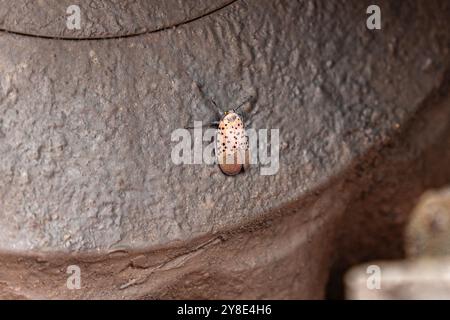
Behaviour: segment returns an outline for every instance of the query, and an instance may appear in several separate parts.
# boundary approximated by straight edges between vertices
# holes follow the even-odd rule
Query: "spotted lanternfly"
[[[249,165],[249,148],[248,137],[246,133],[245,126],[243,119],[237,112],[240,108],[252,99],[254,97],[249,97],[236,108],[225,112],[221,119],[218,123],[216,137],[215,153],[219,167],[225,175],[233,176],[238,174],[247,169]],[[216,103],[211,99],[211,100],[217,109]]]
[[[225,112],[221,117],[220,121],[211,123],[217,128],[215,146],[215,153],[218,165],[221,170],[225,175],[232,176],[236,175],[247,169],[250,161],[248,136],[247,136],[243,119],[237,112],[237,111],[254,97],[250,96],[236,108]],[[214,100],[210,98],[210,100],[215,106],[216,110],[220,110]],[[203,94],[201,87],[198,87]]]
[[[234,110],[227,111],[220,121],[218,127],[216,137],[216,147],[215,151],[219,167],[224,174],[232,176],[238,174],[247,168],[249,157],[248,138],[245,130],[244,123],[240,115]]]

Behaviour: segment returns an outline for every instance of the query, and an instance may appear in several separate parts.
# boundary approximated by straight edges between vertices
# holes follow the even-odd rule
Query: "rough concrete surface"
[[[106,1],[94,0],[75,2],[71,0],[18,0],[14,1],[0,0],[0,28],[4,31],[34,36],[69,39],[115,38],[142,34],[156,31],[186,23],[211,13],[232,3],[234,0],[150,0],[118,1],[110,0]],[[80,9],[82,28],[71,30],[67,28],[67,8],[72,5],[77,5]]]
[[[0,32],[0,251],[0,292],[4,297],[143,298],[323,298],[331,269],[330,295],[341,286],[337,277],[348,264],[375,256],[401,255],[402,244],[395,244],[413,195],[450,179],[449,158],[449,28],[450,7],[447,1],[381,1],[383,30],[370,32],[365,26],[367,1],[237,1],[227,4],[217,0],[200,10],[182,9],[165,14],[165,24],[152,19],[147,26],[144,13],[141,25],[105,23],[99,30],[90,19],[89,28],[74,37],[118,36],[112,39],[71,40],[43,38],[39,36],[70,37],[57,22],[52,28],[41,21],[55,21],[53,13],[16,20],[0,6],[0,26],[22,34]],[[204,93],[213,98],[224,111],[251,94],[256,97],[247,111],[254,128],[280,128],[280,170],[275,176],[261,176],[258,166],[237,177],[225,177],[217,167],[208,165],[178,166],[171,163],[171,132],[196,120],[211,121],[216,113]],[[67,291],[65,267],[73,262],[83,269],[83,290]],[[174,22],[177,27],[153,31]],[[121,37],[142,30],[146,32],[135,36]],[[99,17],[94,8],[86,16]]]

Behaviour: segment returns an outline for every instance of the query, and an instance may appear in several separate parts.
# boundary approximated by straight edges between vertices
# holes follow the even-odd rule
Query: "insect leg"
[[[184,128],[186,129],[190,130],[188,129],[203,128],[217,128],[219,124],[219,121],[213,121],[213,122],[198,127],[190,126]]]
[[[203,89],[201,85],[197,84],[197,86],[202,96],[208,100],[211,101],[215,108],[215,112],[218,114],[219,118],[221,118],[223,113],[216,103],[211,97],[207,96]]]
[[[252,96],[250,96],[246,98],[237,108],[233,109],[235,113],[237,111],[244,105],[248,102],[252,100],[254,97]]]

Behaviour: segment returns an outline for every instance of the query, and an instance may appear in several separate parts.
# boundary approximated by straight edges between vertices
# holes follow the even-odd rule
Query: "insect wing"
[[[216,153],[218,164],[223,173],[227,175],[234,175],[238,174],[243,170],[248,158],[248,139],[246,135],[243,122],[240,116],[233,112],[230,112],[220,121],[216,138]]]

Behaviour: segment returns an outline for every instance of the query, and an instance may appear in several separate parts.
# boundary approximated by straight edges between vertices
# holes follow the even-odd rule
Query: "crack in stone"
[[[168,259],[161,263],[155,266],[136,266],[131,262],[123,269],[119,272],[122,272],[130,268],[133,269],[145,270],[149,271],[148,274],[144,274],[140,279],[134,278],[123,284],[118,287],[119,290],[123,290],[129,287],[139,285],[144,283],[148,281],[153,274],[158,271],[166,271],[176,269],[184,265],[186,261],[187,261],[196,256],[208,248],[223,242],[224,241],[222,237],[218,236],[200,244],[187,252],[183,253],[172,258]]]

